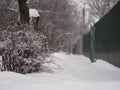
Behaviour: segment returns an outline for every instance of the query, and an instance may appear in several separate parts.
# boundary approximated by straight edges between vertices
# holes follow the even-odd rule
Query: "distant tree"
[[[88,2],[89,8],[90,6],[90,10],[91,16],[92,14],[95,18],[99,19],[103,17],[118,1],[120,1],[120,0],[90,0]]]
[[[78,40],[75,40],[78,38],[80,27],[80,23],[79,25],[80,18],[76,8],[77,8],[75,3],[70,1],[71,0],[31,0],[30,3],[30,8],[37,8],[39,11],[41,16],[39,17],[41,17],[40,24],[40,28],[42,27],[46,27],[48,31],[50,39],[51,42],[56,51],[62,50],[68,52],[70,52],[71,54],[73,47],[74,43]]]

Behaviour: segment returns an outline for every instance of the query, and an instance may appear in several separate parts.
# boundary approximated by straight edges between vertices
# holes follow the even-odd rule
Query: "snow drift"
[[[11,72],[0,72],[0,90],[119,90],[120,86],[120,69],[111,65],[108,63],[101,60],[99,60],[95,63],[94,64],[90,63],[90,61],[87,57],[78,55],[68,55],[64,53],[54,53],[53,55],[53,59],[56,63],[57,64],[55,65],[51,65],[56,73],[37,73],[25,75],[15,73]],[[56,68],[56,65],[59,67],[62,67],[60,68]]]

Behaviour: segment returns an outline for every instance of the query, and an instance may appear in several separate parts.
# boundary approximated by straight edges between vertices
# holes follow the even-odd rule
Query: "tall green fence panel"
[[[120,2],[118,2],[105,16],[96,23],[94,24],[95,30],[95,58],[98,59],[102,59],[118,67],[120,67]],[[84,35],[83,42],[83,49],[84,55],[88,56],[89,58],[90,56],[90,47],[89,47],[91,42],[90,39],[90,33],[86,34],[88,35]]]

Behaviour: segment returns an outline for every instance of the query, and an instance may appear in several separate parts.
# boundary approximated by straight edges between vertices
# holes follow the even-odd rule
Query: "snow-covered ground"
[[[108,63],[101,60],[97,60],[97,62],[92,64],[88,58],[81,55],[68,55],[64,53],[54,53],[53,56],[54,56],[53,58],[58,66],[62,68],[57,68],[55,69],[55,73],[40,73],[24,75],[11,72],[0,72],[0,90],[120,90],[120,69],[115,67],[112,65],[108,64]],[[51,66],[55,67],[54,65]]]

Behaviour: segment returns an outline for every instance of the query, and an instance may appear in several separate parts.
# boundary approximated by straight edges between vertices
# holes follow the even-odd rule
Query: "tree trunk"
[[[27,24],[25,23],[29,24],[29,10],[27,2],[27,0],[18,0],[19,7],[20,15],[20,19],[19,24]]]

